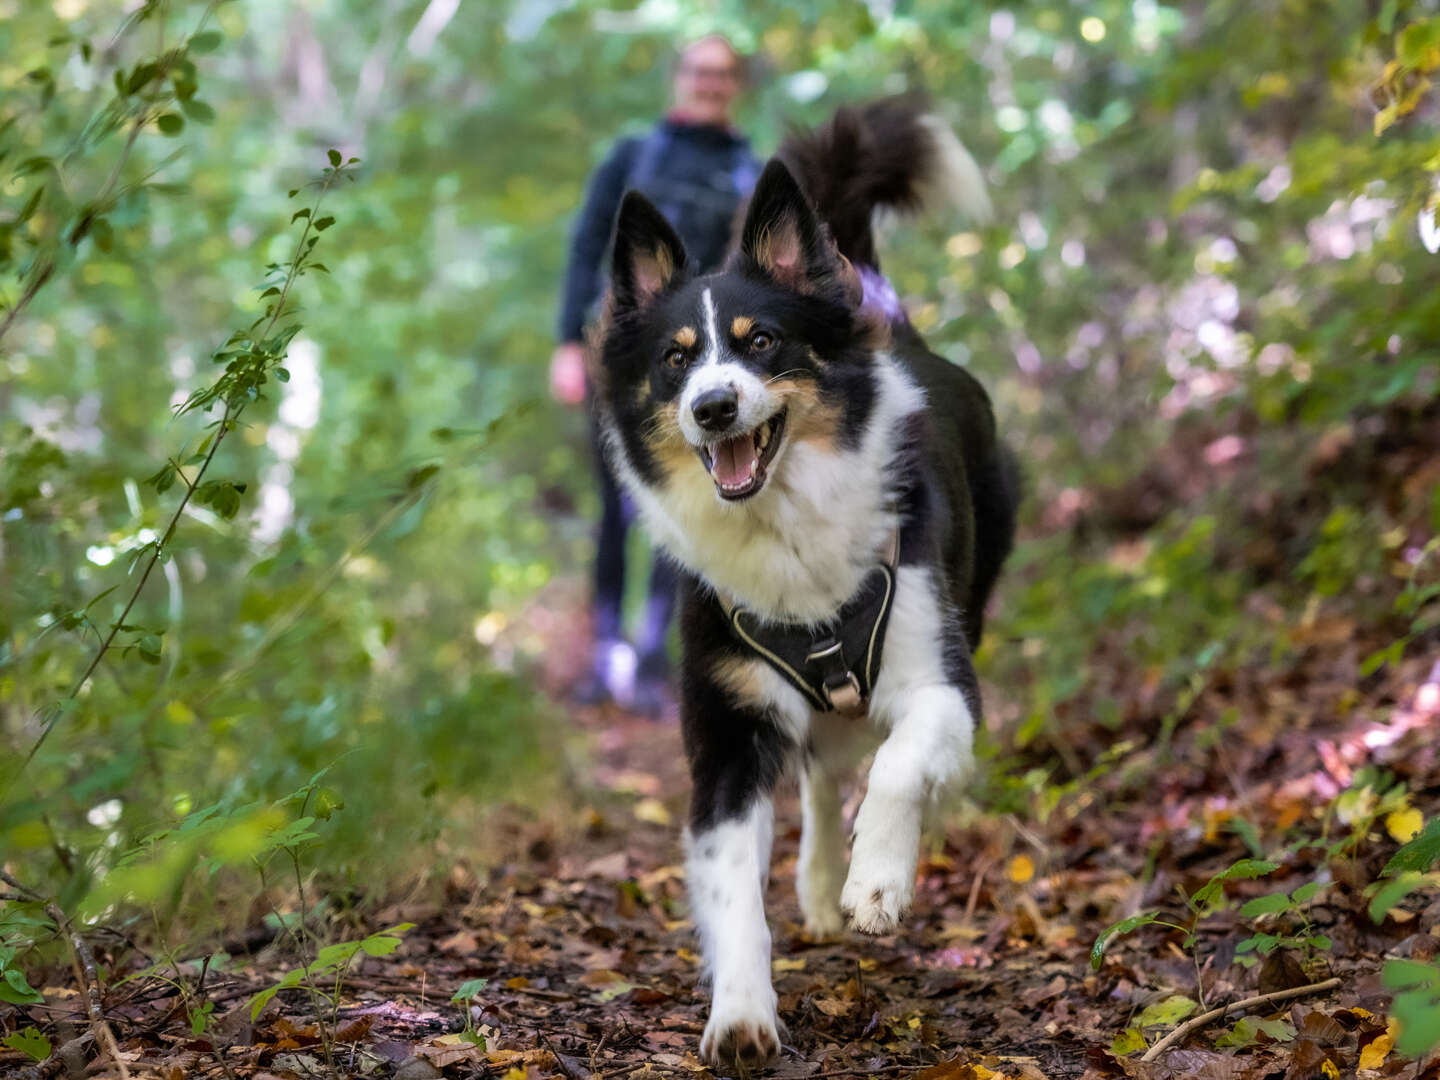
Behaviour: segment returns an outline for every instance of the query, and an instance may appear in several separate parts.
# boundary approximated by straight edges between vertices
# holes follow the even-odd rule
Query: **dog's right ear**
[[[642,308],[669,287],[685,266],[686,258],[681,240],[660,212],[640,192],[632,191],[625,194],[619,214],[613,253],[612,285],[615,309],[620,312]]]

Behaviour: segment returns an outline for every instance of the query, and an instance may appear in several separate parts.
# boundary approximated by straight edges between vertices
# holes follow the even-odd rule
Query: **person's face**
[[[705,40],[692,45],[682,56],[676,74],[674,86],[676,105],[687,114],[702,122],[722,123],[728,120],[731,107],[741,88],[740,72],[737,58],[725,44],[719,41]]]

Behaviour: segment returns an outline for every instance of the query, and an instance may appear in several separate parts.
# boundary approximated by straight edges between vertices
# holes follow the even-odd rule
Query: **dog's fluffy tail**
[[[937,202],[949,202],[977,224],[991,220],[993,210],[979,166],[946,123],[918,96],[906,95],[838,109],[829,121],[813,131],[794,132],[784,141],[777,155],[785,162],[828,225],[840,251],[856,265],[879,267],[870,220],[880,206],[910,213]]]

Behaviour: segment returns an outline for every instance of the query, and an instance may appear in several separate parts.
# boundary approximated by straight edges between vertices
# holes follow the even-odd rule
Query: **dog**
[[[979,170],[947,126],[913,99],[888,99],[838,110],[824,127],[790,136],[756,182],[733,252],[720,272],[697,276],[667,220],[640,194],[628,192],[618,213],[608,307],[591,342],[592,395],[607,449],[653,540],[683,568],[681,719],[693,790],[686,837],[688,891],[713,995],[701,1055],[713,1065],[761,1064],[778,1054],[781,1039],[764,902],[773,829],[773,792],[784,774],[798,773],[804,810],[796,889],[807,933],[829,938],[848,926],[872,936],[893,932],[912,901],[924,810],[933,796],[967,772],[981,703],[970,653],[980,638],[985,603],[1013,541],[1019,483],[1015,461],[999,440],[989,398],[972,375],[929,351],[879,270],[870,220],[877,209],[916,210],[933,191],[959,195],[976,211],[988,207]],[[872,748],[874,755],[846,869],[839,781]]]

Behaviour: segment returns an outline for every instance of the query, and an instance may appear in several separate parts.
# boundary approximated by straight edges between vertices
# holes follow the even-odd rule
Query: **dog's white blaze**
[[[763,905],[773,831],[773,805],[769,797],[756,798],[744,815],[687,835],[687,882],[692,918],[700,934],[703,955],[712,983],[712,1005],[701,1049],[707,1051],[726,1032],[745,1025],[768,1034],[778,1044],[777,999],[771,983],[771,939]]]
[[[928,567],[901,567],[897,572],[896,595],[888,626],[882,665],[871,700],[871,717],[889,732],[877,751],[869,775],[866,794],[856,818],[851,864],[840,902],[859,927],[874,932],[888,932],[912,901],[923,814],[930,799],[971,768],[974,721],[962,692],[947,682],[942,644],[952,632],[937,591],[939,584]]]
[[[700,366],[709,366],[719,362],[721,342],[717,329],[717,315],[711,289],[707,287],[702,292],[702,306],[704,314],[706,336]]]
[[[906,417],[924,406],[924,394],[886,353],[875,359],[876,401],[858,447],[853,450],[823,449],[785,437],[769,466],[770,477],[763,491],[739,504],[721,501],[703,467],[677,473],[663,490],[642,485],[622,455],[616,455],[622,480],[632,492],[651,536],[690,571],[764,617],[821,621],[853,595],[896,525],[896,514],[888,502],[889,482]],[[682,401],[680,423],[690,439],[689,410]],[[722,364],[700,370],[720,372],[737,366]]]

